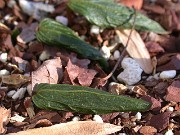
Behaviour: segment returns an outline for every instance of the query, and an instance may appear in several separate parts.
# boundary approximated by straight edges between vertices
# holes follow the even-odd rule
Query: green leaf
[[[61,47],[69,50],[78,53],[81,57],[86,58],[93,60],[97,60],[100,64],[100,65],[106,69],[107,69],[108,65],[107,62],[102,56],[99,51],[92,46],[88,44],[84,41],[79,38],[76,33],[66,26],[60,23],[48,18],[46,18],[40,22],[38,29],[36,32],[36,37],[39,41],[44,43],[50,46],[54,45],[55,46]]]
[[[91,23],[101,27],[106,28],[114,27],[114,28],[118,27],[124,29],[131,29],[133,24],[134,18],[134,16],[133,18],[135,12],[134,9],[112,2],[114,1],[104,0],[69,0],[68,4],[69,8],[78,13],[82,15]],[[138,12],[137,15],[135,24],[135,28],[136,30],[147,31],[152,31],[156,33],[163,34],[167,34],[167,31],[166,31],[156,22],[152,20]]]
[[[42,109],[55,110],[71,111],[76,112],[90,114],[103,114],[115,112],[136,111],[144,111],[150,108],[150,103],[140,99],[131,98],[129,97],[111,94],[107,92],[87,87],[69,85],[65,84],[39,84],[34,87],[34,94],[32,97],[32,99],[36,106]]]

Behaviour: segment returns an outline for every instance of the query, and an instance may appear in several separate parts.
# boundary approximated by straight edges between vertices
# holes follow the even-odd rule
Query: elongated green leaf
[[[77,53],[84,58],[89,58],[87,59],[95,60],[99,61],[100,65],[105,68],[107,68],[107,64],[106,60],[102,57],[99,51],[92,46],[88,44],[84,41],[79,38],[74,31],[71,30],[71,29],[60,23],[48,18],[46,18],[40,22],[38,29],[36,32],[36,37],[39,41],[51,46],[53,45],[67,49],[73,51]]]
[[[150,103],[140,99],[130,98],[131,97],[122,96],[111,94],[107,92],[87,87],[69,85],[65,84],[37,84],[34,89],[35,93],[32,97],[32,99],[36,106],[42,109],[59,110],[70,111],[89,114],[103,114],[124,111],[122,112],[129,111],[142,111],[146,110],[150,107]]]
[[[87,20],[92,23],[102,27],[104,28],[115,27],[123,28],[124,29],[128,29],[132,28],[134,16],[134,12],[135,13],[133,9],[113,2],[114,1],[104,0],[69,0],[68,6],[74,11],[79,13],[86,17]],[[136,30],[147,31],[152,31],[156,33],[163,34],[167,34],[167,32],[156,22],[152,20],[138,12],[137,15],[135,24],[135,28]]]

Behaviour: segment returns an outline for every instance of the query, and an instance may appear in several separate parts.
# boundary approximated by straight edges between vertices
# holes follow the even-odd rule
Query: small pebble
[[[10,73],[8,70],[4,69],[0,70],[0,76],[7,75],[11,74]]]
[[[56,22],[57,21],[67,26],[68,24],[68,19],[66,17],[62,16],[56,16],[55,20],[56,18]]]
[[[133,59],[129,57],[127,57],[123,59],[121,63],[121,66],[124,68],[122,69],[131,68],[140,68],[140,65]]]
[[[93,120],[94,121],[101,123],[103,123],[103,122],[102,118],[98,115],[94,115]]]
[[[154,79],[159,80],[159,77],[160,73],[156,73],[153,77]]]
[[[30,83],[27,87],[27,91],[30,97],[31,95],[32,97],[32,85]]]
[[[105,59],[108,60],[109,59],[111,55],[110,50],[107,46],[102,46],[102,49],[101,47],[100,52]]]
[[[49,52],[47,52],[46,50],[44,51],[40,54],[39,59],[42,61],[49,59],[50,55]]]
[[[121,82],[121,81],[129,85],[133,85],[137,83],[141,80],[141,75],[143,71],[141,68],[136,68],[138,69],[132,68],[128,68],[126,69],[117,76],[117,80]]]
[[[14,0],[9,0],[7,4],[7,5],[9,8],[13,8],[16,3],[16,1]]]
[[[173,135],[175,134],[171,131],[173,130],[170,130],[166,131],[167,132],[163,135]]]
[[[142,114],[140,112],[136,112],[138,113],[135,115],[135,117],[137,120],[141,120]]]
[[[80,117],[78,116],[76,116],[72,118],[72,121],[77,122],[75,121],[80,121]]]
[[[18,89],[16,93],[12,96],[12,100],[13,98],[15,100],[19,98],[20,99],[22,99],[23,98],[26,91],[26,88],[21,88],[19,89]]]
[[[11,98],[16,92],[15,90],[12,90],[8,92],[7,95],[7,96]]]
[[[120,51],[119,50],[115,50],[113,55],[115,60],[118,60],[120,57]]]
[[[162,71],[160,74],[160,78],[163,79],[171,79],[175,77],[176,75],[176,70],[169,70],[167,71]]]
[[[93,25],[90,30],[90,33],[97,34],[97,36],[100,32],[100,27],[99,27],[95,25]]]
[[[13,122],[22,122],[26,119],[25,118],[17,114],[14,115],[14,116],[10,118],[10,121]]]
[[[167,111],[169,111],[173,112],[174,110],[174,108],[173,107],[169,107],[168,106]]]
[[[19,99],[25,98],[24,97],[25,93],[27,90],[27,88],[21,88],[18,90],[22,92],[19,93]]]
[[[0,61],[5,62],[7,61],[7,58],[8,54],[6,53],[2,53],[0,56]]]
[[[122,61],[121,66],[123,67],[124,71],[120,73],[117,77],[118,80],[123,82],[129,85],[133,85],[140,81],[141,79],[141,75],[143,71],[140,67],[140,66],[136,61],[131,58],[127,58],[129,57],[125,58]]]
[[[120,133],[117,135],[128,135],[125,133]]]

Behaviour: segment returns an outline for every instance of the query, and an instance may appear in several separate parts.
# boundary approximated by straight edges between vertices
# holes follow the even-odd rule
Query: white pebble
[[[137,114],[135,116],[136,119],[139,120],[141,119],[142,115],[140,112],[137,112]]]
[[[49,52],[45,50],[45,51],[42,52],[39,57],[40,60],[43,61],[47,59],[49,59],[50,56]]]
[[[174,110],[174,108],[173,107],[169,107],[168,106],[167,111],[169,111],[173,112]]]
[[[32,96],[32,85],[30,83],[27,87],[27,91],[30,96]]]
[[[120,133],[117,135],[128,135],[125,133]]]
[[[98,115],[94,115],[93,120],[100,123],[104,123],[103,122],[102,118]]]
[[[16,1],[14,0],[9,0],[7,4],[7,5],[9,8],[13,8],[16,3]]]
[[[72,121],[80,121],[80,117],[78,116],[76,116],[72,118]]]
[[[133,85],[140,81],[141,79],[141,75],[143,71],[141,68],[136,68],[138,69],[132,68],[128,68],[126,69],[117,76],[117,78],[119,81],[123,81],[125,83],[129,85]]]
[[[105,59],[108,60],[109,59],[111,55],[110,50],[107,46],[102,46],[100,50],[100,52]]]
[[[167,132],[163,135],[173,135],[175,134],[171,131],[173,130],[170,130],[166,131]]]
[[[15,90],[12,90],[8,92],[7,95],[7,96],[11,98],[16,92]]]
[[[0,70],[0,76],[7,75],[11,74],[10,73],[8,70],[4,69]]]
[[[100,28],[98,26],[94,25],[93,25],[90,30],[90,33],[97,34],[101,33],[100,32]]]
[[[115,60],[118,60],[120,57],[120,51],[119,50],[115,50],[113,55]]]
[[[13,122],[22,122],[26,119],[25,118],[17,114],[14,115],[14,116],[10,118],[10,121]]]
[[[171,79],[175,77],[176,75],[176,70],[167,70],[169,71],[164,71],[160,73],[160,78],[163,79]]]
[[[12,96],[12,100],[13,98],[15,100],[19,98],[20,99],[22,99],[23,98],[26,91],[26,88],[21,88],[19,89],[18,89],[16,93]]]
[[[7,61],[7,58],[8,54],[6,53],[2,53],[0,56],[0,61],[5,62]]]
[[[160,73],[156,73],[153,77],[154,79],[159,80],[159,77]]]
[[[22,91],[19,93],[19,99],[25,98],[24,97],[25,93],[27,89],[28,88],[21,88],[18,90]]]
[[[134,59],[127,57],[123,59],[121,63],[121,66],[124,68],[122,69],[131,68],[140,68],[140,66]]]
[[[131,58],[127,58],[129,57],[125,58],[122,61],[121,66],[123,67],[124,71],[120,73],[117,77],[117,78],[119,81],[123,81],[125,83],[129,85],[133,85],[140,81],[141,79],[141,75],[143,71],[140,67],[140,66],[136,61]]]
[[[56,22],[57,21],[67,26],[68,24],[68,19],[66,17],[62,16],[56,16],[55,20],[56,18]]]

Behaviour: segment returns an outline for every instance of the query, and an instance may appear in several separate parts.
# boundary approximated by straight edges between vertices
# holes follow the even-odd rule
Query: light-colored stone
[[[102,118],[98,115],[94,115],[93,120],[94,121],[101,123],[103,123],[103,122]]]
[[[115,50],[113,54],[114,59],[117,60],[120,58],[120,51],[119,50]]]
[[[16,93],[12,96],[12,100],[13,98],[15,100],[19,98],[20,99],[22,99],[23,98],[26,91],[26,88],[21,88],[19,89],[18,89]]]
[[[140,68],[140,65],[133,59],[129,57],[127,57],[123,59],[121,63],[121,66],[124,68],[122,69],[131,68]]]
[[[26,119],[25,118],[17,114],[14,115],[14,116],[10,118],[10,121],[13,122],[22,122]]]
[[[27,90],[27,88],[23,87],[25,88],[22,88],[18,89],[22,92],[19,93],[19,99],[25,98],[24,97],[25,93]]]
[[[0,70],[0,76],[7,75],[11,74],[10,73],[8,70],[4,69]]]
[[[42,61],[49,59],[50,55],[48,51],[44,50],[46,51],[44,51],[40,54],[39,59]]]
[[[135,117],[137,120],[141,120],[142,114],[140,112],[136,112],[138,113],[135,115]]]
[[[121,63],[122,68],[123,66],[124,71],[120,73],[117,77],[118,80],[123,82],[129,85],[133,85],[140,81],[141,79],[141,75],[143,71],[140,67],[140,65],[134,60],[131,58],[127,57],[123,59]]]
[[[7,58],[8,54],[6,53],[1,53],[0,57],[0,61],[5,62],[7,61]]]
[[[173,107],[169,107],[168,106],[167,111],[169,111],[173,112],[174,110],[174,108]]]
[[[107,46],[102,46],[100,50],[100,52],[105,59],[108,60],[109,59],[111,55],[110,50]]]
[[[171,131],[173,130],[170,130],[166,131],[167,132],[163,135],[173,135],[175,134]]]
[[[68,25],[68,21],[67,17],[61,16],[56,16],[55,20],[56,18],[56,22],[57,21],[67,26]]]
[[[30,83],[27,87],[27,91],[30,96],[32,96],[32,85]]]
[[[72,121],[80,121],[80,117],[78,116],[76,116],[72,118]]]
[[[8,92],[7,95],[7,96],[11,98],[16,92],[15,90],[12,90]]]
[[[97,25],[92,25],[90,31],[91,33],[96,34],[98,35],[100,32],[100,27],[96,26]]]
[[[160,78],[163,79],[171,79],[175,77],[176,75],[176,70],[168,70],[166,71],[162,71],[160,74]]]
[[[128,68],[126,69],[117,76],[117,78],[118,80],[123,82],[129,85],[133,85],[140,81],[141,79],[141,75],[143,71],[141,68],[136,68],[138,69],[132,68]]]

